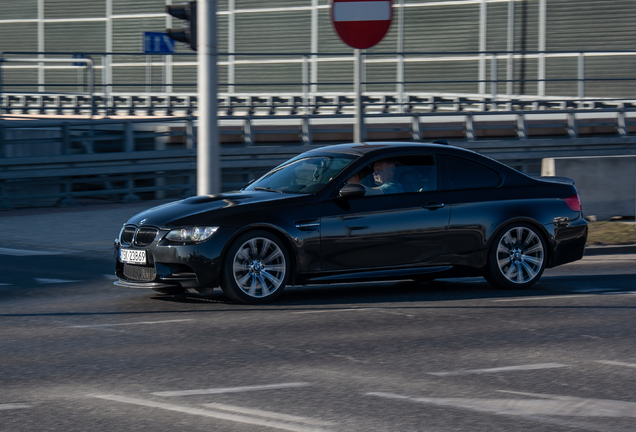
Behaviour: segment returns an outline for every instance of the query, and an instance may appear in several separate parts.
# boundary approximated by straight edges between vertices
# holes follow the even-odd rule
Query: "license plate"
[[[146,252],[147,251],[143,250],[120,249],[120,261],[122,262],[136,264],[146,264]]]

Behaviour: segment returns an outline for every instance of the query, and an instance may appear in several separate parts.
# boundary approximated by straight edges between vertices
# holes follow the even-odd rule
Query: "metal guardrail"
[[[69,204],[82,197],[105,198],[116,201],[185,196],[195,194],[196,154],[196,119],[191,117],[165,119],[10,121],[0,120],[0,208]],[[636,154],[636,110],[628,107],[592,111],[594,116],[577,111],[554,110],[531,112],[497,111],[487,112],[380,114],[367,116],[367,129],[370,140],[431,141],[437,138],[449,138],[452,143],[512,164],[536,163],[545,157]],[[227,116],[220,121],[221,157],[224,190],[236,189],[267,170],[308,149],[334,143],[351,141],[353,133],[353,115],[316,114],[288,116]]]

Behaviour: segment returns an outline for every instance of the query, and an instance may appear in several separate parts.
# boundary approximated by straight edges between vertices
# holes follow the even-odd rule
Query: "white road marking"
[[[116,280],[119,278],[114,274],[106,274],[102,276],[105,278],[111,280]]]
[[[219,410],[232,412],[254,416],[257,416],[279,420],[296,422],[320,426],[333,426],[334,423],[303,417],[273,412],[257,409],[240,407],[217,403],[210,403],[208,404],[204,404],[205,407]]]
[[[444,376],[465,375],[474,374],[493,373],[506,372],[530,370],[534,370],[569,367],[566,365],[555,363],[547,363],[543,364],[536,364],[513,366],[493,368],[469,370],[465,370],[446,372],[429,372],[429,374],[439,376]]]
[[[508,399],[452,398],[421,398],[375,392],[366,394],[372,396],[395,399],[401,399],[440,406],[446,406],[496,414],[525,416],[534,415],[549,415],[595,417],[621,417],[636,418],[636,403],[630,402],[551,395],[506,391],[501,392],[537,397],[541,399]]]
[[[27,250],[13,249],[5,248],[0,248],[0,255],[19,256],[34,256],[55,255],[59,255],[60,252],[37,251]]]
[[[199,395],[228,393],[243,392],[289,388],[302,387],[311,385],[310,383],[300,382],[294,383],[287,383],[267,385],[221,388],[175,391],[158,392],[152,393],[154,395],[167,397],[178,396]]]
[[[79,282],[81,281],[75,280],[67,280],[59,279],[39,278],[34,278],[35,281],[40,284],[51,284],[70,283]]]
[[[25,409],[32,408],[32,406],[31,405],[21,404],[0,404],[0,410],[4,410],[21,409]]]
[[[87,325],[67,326],[70,328],[105,328],[119,326],[142,325],[148,325],[168,323],[181,322],[193,321],[193,319],[181,319],[179,320],[166,320],[162,321],[142,322],[125,323],[105,324]]]
[[[13,284],[5,283],[0,283],[0,286],[9,286]]]
[[[616,361],[599,360],[595,362],[604,364],[622,366],[636,368],[636,364]]]
[[[361,311],[366,311],[376,309],[378,308],[352,308],[350,309],[335,309],[319,310],[311,311],[293,312],[290,313],[294,314],[310,314],[325,313],[340,312]]]
[[[166,410],[207,417],[266,427],[291,431],[296,432],[325,432],[326,430],[321,428],[261,419],[253,417],[222,412],[205,409],[182,406],[153,401],[114,395],[95,394],[88,396],[96,398],[123,403],[162,409]]]
[[[555,299],[569,298],[584,297],[588,297],[593,295],[591,294],[584,295],[567,295],[557,296],[535,297],[529,297],[517,298],[503,299],[491,300],[494,302],[503,302],[526,301],[536,300]]]

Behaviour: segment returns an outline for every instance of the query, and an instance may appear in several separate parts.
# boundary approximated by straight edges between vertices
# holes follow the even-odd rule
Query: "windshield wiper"
[[[281,193],[285,193],[282,191],[269,188],[271,187],[264,188],[266,187],[254,187],[253,190],[258,191],[263,191]]]

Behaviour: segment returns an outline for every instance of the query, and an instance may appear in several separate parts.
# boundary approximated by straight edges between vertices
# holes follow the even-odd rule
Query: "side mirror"
[[[364,196],[366,192],[366,188],[360,184],[352,183],[347,183],[339,190],[339,196],[343,198],[355,198]]]

